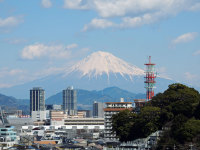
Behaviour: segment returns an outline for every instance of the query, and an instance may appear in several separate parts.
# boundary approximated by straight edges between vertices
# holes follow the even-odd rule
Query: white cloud
[[[197,37],[198,33],[196,32],[189,32],[191,33],[187,33],[179,36],[172,41],[172,44],[176,44],[189,42],[193,40]]]
[[[67,46],[61,45],[46,45],[38,43],[24,47],[24,49],[22,51],[21,56],[23,59],[27,59],[32,60],[38,58],[45,57],[57,59],[63,58],[67,58],[70,57],[71,53],[71,49],[73,49],[77,47],[79,45],[75,44],[72,44]]]
[[[11,38],[9,39],[10,38],[4,40],[4,41],[10,44],[23,44],[27,42],[27,39],[19,38]]]
[[[193,53],[194,56],[199,55],[200,55],[200,50],[197,51]]]
[[[109,19],[96,19],[98,18],[93,19],[90,23],[84,26],[83,31],[86,31],[92,29],[104,29],[109,27],[120,28],[133,28],[143,26],[141,25],[151,24],[157,21],[161,18],[164,18],[164,15],[160,13],[155,13],[153,14],[144,14],[143,16],[133,17],[123,17],[121,21],[121,23],[117,24],[113,22],[108,20]]]
[[[165,16],[161,13],[151,13],[147,14],[142,15],[144,16],[132,17],[125,17],[121,20],[123,20],[121,24],[120,23],[120,27],[124,28],[129,27],[139,27],[146,24],[151,24],[159,20],[159,19],[164,17]]]
[[[73,49],[78,47],[78,45],[74,43],[73,44],[67,45],[66,48],[69,49]]]
[[[105,19],[100,19],[94,18],[90,23],[84,26],[83,31],[86,31],[90,29],[98,29],[98,28],[102,29],[115,26],[116,25],[112,22]]]
[[[41,3],[44,8],[49,8],[53,5],[52,4],[51,0],[42,0]]]
[[[168,72],[167,73],[167,68],[165,67],[159,67],[161,68],[157,68],[157,72],[159,76],[160,77],[170,80],[172,80],[171,76],[170,78]]]
[[[0,83],[0,88],[8,88],[14,86],[12,84],[2,83]]]
[[[17,17],[11,16],[9,17],[8,17],[4,19],[0,18],[0,27],[12,27],[17,25],[21,23],[22,21],[23,23],[23,21],[22,17]]]
[[[192,81],[196,81],[200,79],[198,75],[190,73],[191,72],[185,72],[184,75],[186,80],[188,80],[192,82]]]
[[[90,8],[88,6],[88,4],[84,4],[83,1],[84,0],[64,0],[64,8],[71,9],[81,9],[82,10]]]
[[[1,77],[13,76],[21,74],[22,74],[26,71],[19,69],[12,69],[4,68],[0,70],[0,77],[3,78]]]
[[[189,11],[200,10],[200,3],[196,0],[141,0],[64,0],[64,8],[69,9],[81,9],[79,10],[86,9],[96,11],[101,19],[97,19],[99,20],[107,18],[106,22],[110,22],[109,26],[104,26],[98,25],[101,23],[97,23],[95,24],[92,22],[96,19],[94,19],[87,25],[85,25],[84,29],[88,30],[91,28],[95,28],[104,29],[108,27],[119,27],[117,28],[138,27],[147,24],[155,23],[156,22],[167,17],[172,17],[181,12],[185,11]],[[121,23],[112,23],[108,19],[112,17],[117,17],[121,19]]]
[[[190,7],[189,10],[192,11],[196,11],[200,10],[200,3],[196,3],[196,4]]]

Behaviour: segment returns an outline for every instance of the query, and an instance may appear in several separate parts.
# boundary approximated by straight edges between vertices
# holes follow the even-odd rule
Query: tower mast
[[[146,94],[146,101],[147,101],[151,100],[154,95],[154,90],[156,81],[155,80],[156,76],[155,69],[155,64],[151,63],[151,56],[149,56],[149,62],[145,64],[146,66],[146,73],[145,80],[144,84],[145,82]]]

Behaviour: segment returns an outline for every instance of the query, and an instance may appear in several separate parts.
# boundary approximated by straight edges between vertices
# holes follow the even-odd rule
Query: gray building
[[[68,87],[67,89],[63,90],[63,109],[65,114],[72,115],[77,115],[77,94],[76,90],[73,89],[73,87]]]
[[[103,103],[94,101],[93,106],[93,117],[96,118],[103,118],[104,116],[104,110],[103,112],[104,104]]]
[[[45,93],[44,89],[43,89],[39,87],[34,87],[34,88],[30,90],[30,110],[31,116],[34,122],[35,121],[40,120],[44,120],[46,119],[45,104]]]

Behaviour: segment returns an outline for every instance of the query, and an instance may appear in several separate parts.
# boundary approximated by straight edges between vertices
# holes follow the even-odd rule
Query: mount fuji
[[[58,74],[50,75],[41,79],[26,83],[22,85],[15,86],[7,89],[1,89],[1,92],[5,94],[14,96],[18,98],[29,98],[29,90],[33,87],[40,87],[44,88],[46,92],[46,96],[48,97],[57,93],[69,86],[74,86],[75,89],[98,90],[104,89],[104,88],[113,86],[130,91],[134,93],[145,93],[144,85],[144,81],[145,71],[134,65],[132,65],[119,58],[116,57],[110,53],[101,51],[93,53],[77,63],[69,67],[64,68],[62,72]],[[156,92],[160,92],[166,89],[173,81],[159,76],[156,80],[157,81],[156,85],[157,87]]]

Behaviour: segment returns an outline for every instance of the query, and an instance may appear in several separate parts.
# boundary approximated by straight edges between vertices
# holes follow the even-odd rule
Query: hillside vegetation
[[[134,140],[138,138],[144,138],[148,136],[152,133],[158,130],[163,130],[164,132],[162,137],[158,143],[157,149],[160,150],[168,148],[172,149],[175,143],[177,149],[188,149],[190,144],[192,143],[196,149],[200,149],[200,95],[198,91],[194,89],[181,84],[172,84],[164,93],[160,93],[153,97],[153,98],[146,106],[142,108],[140,113],[136,114],[127,110],[121,112],[117,114],[112,117],[112,121],[113,131],[115,131],[121,142],[122,141],[129,141]]]

